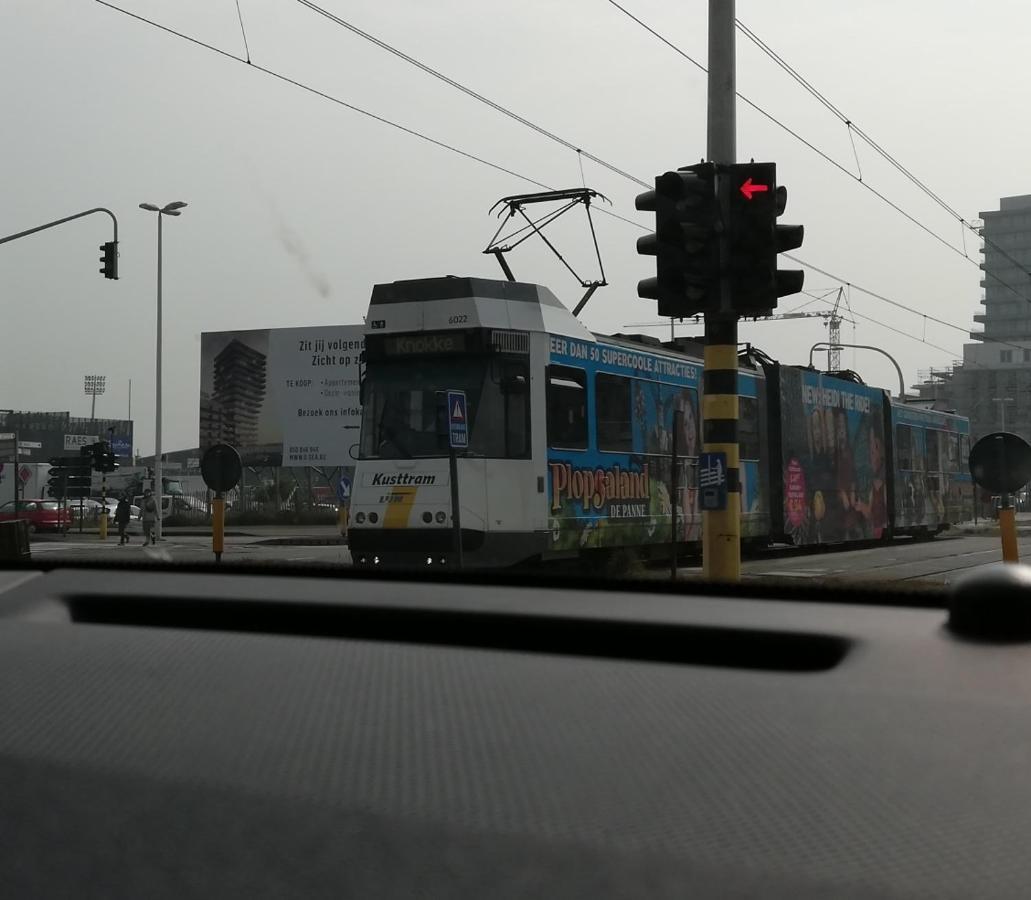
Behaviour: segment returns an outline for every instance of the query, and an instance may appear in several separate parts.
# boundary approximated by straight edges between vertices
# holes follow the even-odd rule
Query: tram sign
[[[352,482],[350,477],[346,473],[341,475],[338,482],[336,491],[338,500],[342,503],[346,503],[350,499],[352,487]]]
[[[1015,434],[1006,432],[995,432],[987,435],[978,440],[971,449],[969,457],[969,467],[972,478],[981,487],[993,493],[1004,494],[1017,492],[1031,480],[1031,446],[1022,438]]]
[[[699,506],[702,510],[715,511],[727,509],[727,473],[726,454],[722,452],[708,452],[699,454],[698,468],[699,488]]]
[[[466,392],[462,391],[447,391],[447,403],[449,446],[455,449],[468,447],[468,416]]]

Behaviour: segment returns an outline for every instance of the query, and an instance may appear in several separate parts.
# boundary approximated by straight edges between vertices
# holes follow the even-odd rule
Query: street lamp
[[[95,401],[97,395],[105,394],[106,376],[100,375],[84,375],[84,393],[92,397],[91,412],[91,421],[95,425]]]
[[[162,215],[179,216],[188,203],[177,201],[161,207],[148,203],[140,203],[140,209],[157,213],[157,307],[156,356],[155,446],[154,476],[157,512],[154,535],[157,540],[162,537],[162,500],[163,490],[161,456],[162,390]]]

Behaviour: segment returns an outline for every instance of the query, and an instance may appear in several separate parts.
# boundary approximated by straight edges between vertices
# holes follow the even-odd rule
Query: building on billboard
[[[0,433],[17,433],[22,461],[30,464],[47,462],[51,457],[77,454],[82,447],[100,440],[111,440],[113,451],[123,466],[131,461],[134,444],[132,421],[71,416],[69,412],[0,410]]]
[[[212,400],[219,410],[220,440],[235,446],[254,446],[258,441],[258,425],[266,393],[267,355],[235,338],[214,359],[214,389]]]
[[[246,465],[271,467],[352,466],[357,454],[361,413],[359,394],[360,370],[364,352],[364,325],[349,325],[202,333],[199,416],[200,453],[216,443],[226,443],[237,449]]]

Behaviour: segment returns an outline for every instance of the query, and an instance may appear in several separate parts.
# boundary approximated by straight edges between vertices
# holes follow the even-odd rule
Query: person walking
[[[157,503],[151,490],[147,489],[144,494],[141,511],[141,517],[144,533],[144,537],[143,546],[145,547],[149,544],[156,544],[156,536],[154,533],[154,529],[157,519]]]
[[[117,505],[114,518],[119,534],[119,546],[130,543],[127,531],[131,514],[130,503],[126,497],[122,495]]]

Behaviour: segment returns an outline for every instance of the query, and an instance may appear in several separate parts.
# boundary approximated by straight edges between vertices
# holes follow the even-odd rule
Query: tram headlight
[[[431,557],[427,557],[426,560],[426,564],[430,566],[433,564],[433,558]]]
[[[368,521],[372,524],[376,524],[378,521],[378,515],[375,511],[368,514]]]
[[[428,511],[424,511],[422,515],[422,519],[424,523],[429,524],[431,523],[433,518],[432,513]]]
[[[359,511],[355,516],[355,523],[361,525],[366,521],[366,513]]]
[[[375,565],[379,565],[380,561],[380,560],[379,556],[374,556],[373,559],[373,564]]]
[[[438,511],[436,514],[436,522],[439,524],[443,524],[446,520],[446,513],[443,511]]]

